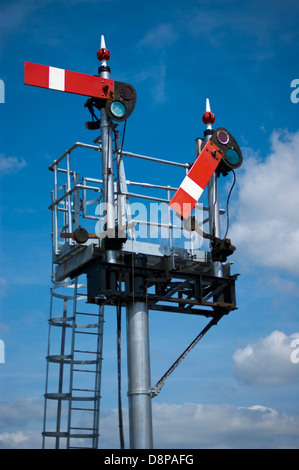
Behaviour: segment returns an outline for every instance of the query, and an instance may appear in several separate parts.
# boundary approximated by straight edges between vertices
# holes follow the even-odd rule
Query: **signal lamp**
[[[226,151],[225,156],[225,157],[228,163],[233,166],[239,165],[240,161],[240,157],[238,153],[235,149],[231,148],[230,148]]]
[[[136,103],[137,95],[135,90],[133,86],[125,83],[114,81],[114,94],[113,99],[107,100],[106,106],[106,110],[111,119],[117,121],[123,121],[127,119],[133,111],[135,107]]]
[[[217,138],[220,143],[224,145],[228,143],[229,141],[229,137],[228,133],[223,130],[219,130],[221,131],[217,131]]]
[[[242,153],[239,146],[234,138],[230,132],[223,128],[217,128],[214,132],[210,140],[221,149],[224,153],[220,163],[217,169],[218,172],[225,176],[231,171],[235,169],[240,167],[243,161]]]
[[[122,102],[118,101],[113,101],[110,106],[110,110],[113,115],[117,118],[123,118],[126,112],[126,108]]]

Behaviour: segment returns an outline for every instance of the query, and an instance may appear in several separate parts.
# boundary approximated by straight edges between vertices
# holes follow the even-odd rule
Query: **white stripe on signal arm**
[[[197,201],[203,192],[203,188],[202,188],[190,178],[191,177],[186,176],[180,186],[181,190],[182,189],[188,194],[196,201]]]
[[[49,88],[52,89],[61,91],[65,91],[65,70],[59,68],[49,66]]]

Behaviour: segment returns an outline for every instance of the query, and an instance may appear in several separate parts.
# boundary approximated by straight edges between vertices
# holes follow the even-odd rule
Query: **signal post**
[[[115,131],[116,123],[126,121],[134,109],[137,96],[134,87],[130,84],[112,80],[109,65],[110,55],[102,35],[97,57],[101,63],[97,77],[32,63],[25,62],[25,84],[87,96],[86,106],[92,115],[92,121],[86,123],[87,129],[101,129],[101,146],[95,146],[77,143],[71,149],[82,146],[90,149],[101,150],[102,160],[102,196],[104,215],[103,233],[90,233],[81,225],[80,214],[86,205],[85,196],[86,189],[97,190],[77,182],[70,188],[71,173],[69,163],[67,170],[68,181],[67,190],[63,196],[58,196],[56,187],[53,201],[50,207],[54,214],[54,234],[55,246],[53,262],[56,266],[55,281],[64,283],[67,278],[74,279],[83,274],[87,277],[87,303],[99,305],[102,313],[105,306],[126,307],[129,422],[131,449],[153,449],[153,434],[151,401],[159,392],[167,377],[210,328],[231,311],[236,309],[235,290],[236,275],[230,275],[230,264],[225,262],[235,249],[227,238],[221,239],[219,213],[217,181],[220,175],[225,176],[242,164],[242,156],[239,146],[229,131],[223,128],[211,129],[215,119],[207,99],[203,121],[207,126],[202,144],[197,146],[197,158],[192,166],[129,153],[128,155],[157,162],[185,167],[187,174],[173,196],[169,198],[170,186],[165,186],[168,205],[178,216],[186,230],[197,232],[211,243],[211,251],[177,248],[172,245],[172,237],[169,236],[169,245],[155,245],[150,242],[138,243],[132,238],[127,242],[135,224],[123,226],[123,218],[130,213],[116,213],[116,202],[122,197],[128,198],[123,164],[119,165],[115,174],[113,153],[120,159],[124,153],[118,146]],[[198,315],[211,319],[208,324],[155,386],[151,386],[149,335],[149,310]],[[208,191],[210,233],[204,232],[192,212],[206,186]],[[74,431],[82,428],[69,426],[66,432],[62,432],[59,425],[56,432],[44,432],[44,436],[53,436],[58,441],[63,438],[70,439],[77,436],[84,440],[84,435]],[[58,400],[59,408],[63,400],[79,400],[73,394],[74,387],[67,393],[47,393],[45,397]],[[69,223],[59,230],[57,216],[62,201],[66,201]],[[89,361],[74,360],[76,351],[74,347],[70,355],[52,356],[52,360],[72,365]],[[52,320],[53,325],[66,326],[67,318]],[[93,447],[97,448],[98,428],[93,427]],[[65,154],[49,168],[55,170],[56,186],[58,166]],[[82,190],[83,194],[79,204],[78,199],[70,200]],[[65,240],[65,245],[59,248],[58,235]],[[71,412],[79,408],[70,406],[68,420],[71,424]],[[72,212],[76,212],[76,223],[73,231]],[[83,211],[82,222],[89,217]],[[98,420],[98,408],[94,417],[94,422]],[[100,110],[100,120],[96,116],[96,110]],[[79,327],[74,319],[73,330]],[[116,191],[115,178],[120,182]],[[98,398],[100,390],[95,390]],[[169,221],[169,227],[174,225]]]

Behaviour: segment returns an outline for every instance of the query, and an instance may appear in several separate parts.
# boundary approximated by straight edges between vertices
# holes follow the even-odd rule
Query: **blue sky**
[[[203,135],[202,113],[208,96],[217,119],[215,125],[228,128],[242,147],[244,163],[237,173],[237,184],[230,203],[231,226],[228,234],[237,248],[232,271],[241,274],[237,283],[238,310],[222,320],[198,345],[168,380],[153,404],[155,447],[170,448],[299,448],[299,414],[298,401],[299,363],[291,362],[292,340],[299,337],[298,309],[299,301],[299,172],[297,163],[299,155],[299,103],[291,101],[291,82],[298,77],[298,32],[299,6],[297,1],[168,0],[145,2],[116,0],[22,1],[1,1],[0,26],[0,79],[5,83],[5,103],[0,103],[0,185],[1,256],[0,287],[0,339],[5,343],[5,363],[0,363],[0,448],[40,448],[42,424],[49,308],[51,263],[51,215],[48,209],[53,181],[48,165],[76,141],[91,143],[96,136],[83,125],[89,118],[84,97],[24,86],[24,60],[95,75],[99,64],[95,56],[103,33],[111,55],[112,78],[131,83],[138,92],[137,105],[127,124],[125,150],[185,162],[195,159],[195,138]],[[152,384],[156,382],[205,324],[202,319],[150,312]],[[104,362],[102,387],[101,448],[118,448],[115,313],[108,311],[105,319]],[[183,175],[164,172],[147,175],[148,181],[179,186]],[[231,178],[220,180],[220,200],[225,204]],[[123,406],[127,408],[125,349],[123,355]],[[127,177],[132,180],[140,177],[139,169],[128,161]]]

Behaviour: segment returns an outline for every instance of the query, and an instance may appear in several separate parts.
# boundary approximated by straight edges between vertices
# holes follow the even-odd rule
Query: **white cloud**
[[[271,408],[259,405],[247,407],[237,407],[233,405],[211,405],[192,403],[178,405],[163,403],[159,404],[153,401],[153,425],[154,449],[189,449],[212,448],[269,448],[298,447],[299,429],[299,415],[294,415],[283,413]],[[32,449],[41,447],[42,409],[42,400],[23,399],[13,404],[6,404],[2,403],[1,410],[6,415],[5,424],[6,429],[0,431],[0,448],[23,448]],[[119,448],[118,419],[118,410],[114,409],[109,411],[101,410],[99,447],[103,449]],[[129,448],[128,427],[128,411],[124,408],[124,427],[126,448]],[[31,412],[35,418],[40,418],[33,430]],[[9,416],[13,409],[17,403],[17,412],[12,415],[10,423]],[[15,427],[13,430],[7,429],[11,426]],[[19,424],[16,419],[18,414]]]
[[[147,31],[138,44],[138,46],[143,56],[145,47],[147,56],[149,52],[154,53],[159,49],[159,59],[157,65],[157,56],[155,59],[155,65],[153,66],[152,61],[147,61],[142,70],[135,74],[132,80],[136,83],[147,80],[149,84],[149,88],[151,92],[153,103],[158,104],[164,103],[167,101],[166,90],[166,75],[165,56],[167,47],[172,46],[179,38],[179,34],[175,26],[170,23],[162,23]]]
[[[299,427],[299,416],[285,414],[264,406],[256,405],[249,407],[237,407],[233,405],[211,405],[192,403],[187,403],[180,405],[163,403],[159,404],[153,401],[153,436],[155,449],[189,449],[212,448],[265,448],[298,447]],[[100,417],[101,428],[100,447],[105,448],[118,447],[118,435],[117,410],[113,410]],[[127,410],[124,410],[125,438],[127,448],[128,444]]]
[[[148,46],[155,49],[164,49],[166,47],[171,45],[179,39],[179,35],[173,25],[163,23],[152,29],[148,31],[140,41],[139,44],[141,46]]]
[[[20,170],[27,165],[26,161],[22,158],[14,157],[6,157],[2,154],[0,154],[0,175],[8,174],[10,173],[14,173]]]
[[[16,398],[13,402],[9,403],[5,402],[0,402],[0,429],[5,429],[6,431],[9,427],[27,423],[30,419],[41,419],[43,415],[43,402],[37,398]]]
[[[1,443],[7,446],[6,448],[20,448],[29,438],[25,434],[25,433],[21,431],[16,431],[18,432],[11,433],[5,432],[0,434],[0,443]]]
[[[279,268],[294,274],[299,275],[299,219],[298,215],[299,199],[299,131],[292,133],[285,131],[272,133],[271,140],[271,154],[263,161],[252,154],[245,156],[243,167],[238,176],[238,185],[239,189],[238,198],[235,208],[237,214],[235,222],[231,225],[230,234],[240,254],[260,265],[275,268]]]
[[[270,287],[274,287],[275,291],[282,292],[288,295],[299,297],[299,285],[293,280],[291,280],[285,279],[277,275],[274,275],[273,277],[269,279],[267,283]]]
[[[290,357],[295,350],[291,345],[293,339],[299,337],[299,332],[289,336],[280,331],[273,331],[270,335],[254,343],[248,344],[245,348],[236,350],[233,356],[234,363],[233,370],[234,375],[246,384],[259,386],[263,385],[276,386],[299,382],[299,364],[293,363]]]
[[[299,416],[290,416],[272,409],[258,405],[250,407],[236,407],[232,405],[203,405],[191,403],[181,405],[173,405],[163,404],[154,406],[155,448],[162,448],[271,448],[287,447],[297,446]]]
[[[41,449],[42,445],[42,441],[41,434],[40,430],[29,430],[25,430],[12,432],[6,432],[0,433],[0,449]]]
[[[147,67],[138,72],[131,78],[134,83],[138,83],[148,81],[151,94],[152,100],[155,105],[165,103],[167,99],[166,92],[166,65],[161,63],[157,66],[153,66]]]

